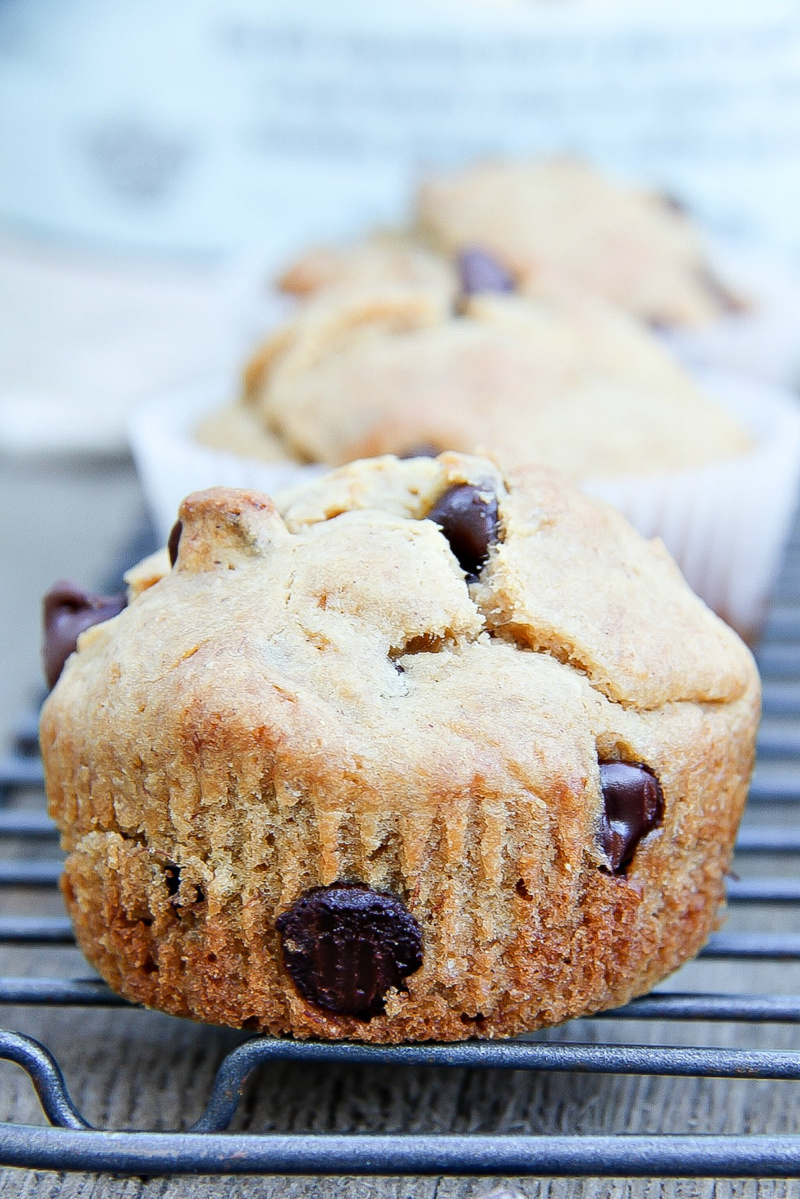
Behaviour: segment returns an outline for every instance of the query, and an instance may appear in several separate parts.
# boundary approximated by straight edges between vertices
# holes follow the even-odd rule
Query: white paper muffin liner
[[[583,490],[618,507],[644,536],[661,538],[697,594],[747,638],[753,637],[763,618],[793,516],[800,476],[800,406],[787,392],[752,380],[708,371],[699,373],[701,384],[751,430],[757,445],[751,453],[700,469],[660,476],[586,480]],[[218,377],[150,400],[135,412],[130,428],[131,445],[148,505],[160,536],[165,542],[182,498],[190,492],[217,485],[252,488],[272,493],[324,473],[325,467],[300,465],[291,461],[264,462],[205,447],[193,441],[193,429],[206,413],[230,401],[237,394],[238,380]]]
[[[800,266],[764,247],[715,240],[710,247],[710,259],[722,279],[740,291],[751,303],[749,310],[721,318],[707,326],[696,329],[675,329],[664,332],[662,336],[669,349],[690,367],[709,368],[745,375],[769,383],[800,391]]]
[[[216,486],[257,489],[270,494],[325,472],[324,466],[304,466],[288,459],[272,462],[250,459],[228,452],[207,447],[193,440],[193,432],[204,415],[233,401],[240,391],[239,378],[220,376],[153,397],[138,407],[129,424],[129,440],[147,505],[158,533],[165,543],[182,499],[190,492]]]

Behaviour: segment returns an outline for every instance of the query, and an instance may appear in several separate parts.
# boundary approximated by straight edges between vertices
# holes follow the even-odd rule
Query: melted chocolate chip
[[[427,515],[428,519],[439,525],[461,567],[471,583],[476,580],[488,557],[490,547],[498,538],[498,516],[496,496],[470,484],[458,484],[446,490]]]
[[[44,669],[48,685],[51,689],[58,680],[68,657],[76,648],[78,636],[87,628],[104,622],[119,614],[127,605],[126,594],[102,595],[90,594],[71,582],[59,582],[44,596],[43,607],[44,639],[43,648]]]
[[[276,926],[281,938],[286,968],[303,997],[323,1009],[365,1020],[383,1012],[386,994],[392,988],[404,990],[404,979],[422,966],[422,937],[418,923],[399,899],[358,884],[337,883],[331,886],[315,888],[297,901],[277,919]]]
[[[604,803],[604,810],[601,834],[601,843],[614,873],[624,873],[625,868],[631,861],[637,846],[643,837],[662,823],[664,810],[664,800],[660,784],[654,773],[645,765],[612,761],[600,763],[600,774]]]
[[[434,458],[438,456],[442,451],[431,443],[419,443],[397,454],[398,459],[404,460],[421,457]]]
[[[174,566],[177,560],[180,540],[182,532],[182,521],[177,520],[172,528],[168,540],[167,546],[171,565]]]
[[[512,276],[502,264],[480,247],[471,247],[458,254],[457,263],[462,295],[469,296],[485,292],[508,293],[515,291],[515,282]]]

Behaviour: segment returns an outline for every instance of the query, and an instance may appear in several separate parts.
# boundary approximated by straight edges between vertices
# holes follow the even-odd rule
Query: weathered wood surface
[[[250,1083],[234,1126],[240,1130],[561,1133],[685,1132],[800,1132],[799,1084],[408,1069],[278,1066],[264,1069]],[[183,1128],[202,1112],[220,1058],[241,1039],[238,1034],[135,1010],[0,1008],[0,1025],[35,1036],[57,1055],[74,1102],[89,1121],[102,1127]],[[0,1195],[34,1199],[237,1199],[247,1197],[333,1199],[464,1199],[497,1195],[560,1199],[714,1199],[800,1196],[800,1182],[685,1180],[294,1179],[123,1179],[6,1169],[0,1172]],[[13,583],[0,592],[5,629],[23,627],[30,637],[39,592],[52,576],[66,573],[92,584],[108,560],[108,546],[122,542],[138,517],[138,501],[128,468],[87,477],[60,472],[57,487],[43,474],[28,484],[5,477],[2,486],[5,562]],[[791,1026],[615,1024],[595,1020],[555,1032],[554,1037],[800,1049],[800,1028]],[[691,964],[670,985],[676,989],[800,993],[800,965],[706,963]],[[89,971],[74,949],[6,949],[0,952],[0,974],[85,975]],[[17,1067],[0,1064],[0,1119],[42,1124],[43,1118],[29,1081]],[[33,688],[35,655],[20,637],[6,634],[5,667],[15,671],[14,695]],[[730,929],[790,929],[790,909],[744,909],[732,913]],[[58,909],[57,897],[19,891],[0,894],[0,913],[39,914]],[[780,874],[797,873],[797,860],[784,858],[775,869]],[[749,860],[747,873],[770,873],[770,863]],[[772,813],[761,808],[758,823],[767,823]]]

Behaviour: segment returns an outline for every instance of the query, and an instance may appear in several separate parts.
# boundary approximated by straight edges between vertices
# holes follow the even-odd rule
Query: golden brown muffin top
[[[347,288],[324,291],[264,344],[246,371],[246,398],[271,433],[281,439],[292,457],[336,464],[382,453],[408,454],[423,447],[472,453],[490,450],[510,462],[538,462],[560,469],[575,478],[655,473],[693,468],[747,451],[750,436],[718,404],[706,397],[651,333],[618,309],[577,287],[556,272],[543,272],[525,284],[525,294],[481,293],[463,298],[456,313],[443,289],[420,287]]]
[[[220,675],[219,688],[236,691],[236,645],[247,647],[249,676],[254,656],[274,680],[311,690],[323,704],[345,705],[370,725],[387,718],[409,682],[395,670],[407,654],[426,658],[432,686],[439,666],[458,671],[465,654],[497,654],[498,670],[525,670],[528,651],[546,654],[610,701],[647,711],[674,702],[716,703],[737,700],[752,680],[752,659],[741,641],[692,593],[659,541],[647,542],[611,507],[589,499],[550,469],[528,467],[502,472],[491,460],[446,453],[435,459],[398,460],[392,457],[356,462],[273,500],[258,493],[219,488],[189,496],[180,509],[182,529],[175,568],[163,558],[148,559],[128,577],[133,601],[122,617],[84,633],[76,663],[118,652],[122,640],[134,645],[137,663],[152,658],[146,673],[165,677],[197,653],[229,659],[230,676]],[[488,512],[484,561],[476,561],[435,523],[437,510],[458,491]],[[406,672],[423,669],[414,661]]]
[[[417,217],[421,232],[446,255],[476,244],[494,253],[521,277],[548,266],[563,272],[574,281],[646,321],[667,325],[702,325],[744,304],[715,277],[696,227],[678,205],[656,192],[619,186],[578,159],[556,158],[550,160],[481,162],[458,171],[431,176],[418,188]]]

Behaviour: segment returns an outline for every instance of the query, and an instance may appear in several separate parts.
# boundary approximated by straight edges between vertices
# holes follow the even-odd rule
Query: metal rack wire
[[[224,1056],[203,1114],[187,1132],[109,1131],[92,1128],[72,1103],[57,1061],[40,1043],[20,1033],[0,1030],[0,1059],[15,1063],[28,1073],[50,1127],[0,1123],[0,1164],[59,1170],[108,1170],[118,1174],[440,1174],[570,1176],[800,1177],[800,1135],[533,1135],[228,1133],[250,1073],[269,1062],[407,1066],[800,1081],[800,1051],[526,1040],[389,1047],[308,1043],[254,1037]],[[800,896],[800,880],[791,856],[800,856],[800,827],[759,820],[759,811],[772,811],[775,804],[790,812],[800,803],[800,531],[793,540],[759,655],[765,686],[758,764],[750,795],[747,819],[736,844],[740,863],[751,855],[768,855],[772,872],[766,877],[731,878],[727,894],[731,905],[778,905],[786,912],[785,932],[721,932],[711,937],[702,959],[800,964],[800,932],[794,932]],[[0,856],[0,888],[30,888],[39,893],[56,888],[60,863],[38,853],[57,836],[44,808],[34,715],[22,721],[13,753],[0,763],[0,849],[22,839],[29,848],[24,859]],[[800,995],[697,993],[658,992],[597,1018],[606,1020],[800,1024]],[[86,977],[0,977],[0,1004],[95,1008],[129,1006],[98,980]],[[0,945],[56,947],[74,943],[68,920],[63,916],[0,917]],[[16,806],[20,794],[37,803]]]

